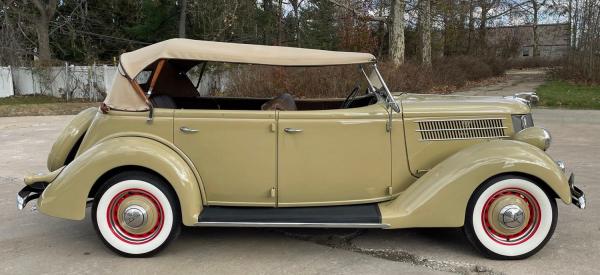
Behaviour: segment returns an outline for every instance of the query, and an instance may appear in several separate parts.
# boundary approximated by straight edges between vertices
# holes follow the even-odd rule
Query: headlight
[[[515,134],[522,130],[534,126],[532,115],[531,113],[528,114],[512,115],[512,121]]]
[[[528,143],[537,147],[545,151],[550,147],[552,140],[550,133],[546,129],[538,127],[529,127],[531,128],[524,129],[515,134],[515,140],[517,140]]]

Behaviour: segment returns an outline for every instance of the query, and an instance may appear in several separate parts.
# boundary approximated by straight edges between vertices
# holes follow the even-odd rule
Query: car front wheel
[[[557,208],[555,199],[529,179],[514,175],[508,175],[491,179],[476,189],[469,202],[465,219],[464,231],[468,240],[480,251],[488,257],[496,259],[521,259],[529,257],[539,251],[550,239],[556,226],[557,218]]]
[[[181,220],[177,200],[170,188],[161,178],[149,173],[138,171],[130,171],[115,175],[105,182],[95,197],[92,212],[92,218],[96,231],[106,245],[114,251],[121,255],[131,257],[143,257],[153,255],[163,248],[178,235],[181,227]]]

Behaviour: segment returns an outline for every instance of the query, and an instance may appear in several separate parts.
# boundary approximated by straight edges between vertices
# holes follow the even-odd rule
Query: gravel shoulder
[[[531,92],[535,92],[536,88],[544,83],[546,79],[546,69],[528,69],[518,70],[509,70],[506,72],[504,80],[488,85],[469,88],[455,92],[454,94],[476,96],[511,96],[516,93]]]

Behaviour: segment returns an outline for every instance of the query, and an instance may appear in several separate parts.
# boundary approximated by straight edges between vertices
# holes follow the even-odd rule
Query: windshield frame
[[[402,112],[400,106],[392,94],[379,71],[376,63],[372,64],[368,64],[376,75],[378,79],[381,84],[381,87],[377,88],[373,85],[373,83],[368,75],[364,69],[363,64],[359,65],[360,70],[366,79],[369,86],[369,91],[379,96],[384,99],[386,104],[386,108],[390,108],[398,113]]]

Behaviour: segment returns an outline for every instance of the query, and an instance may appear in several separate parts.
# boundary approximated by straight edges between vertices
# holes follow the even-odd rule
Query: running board
[[[381,223],[381,215],[377,204],[363,204],[359,205],[330,206],[308,207],[282,207],[278,208],[266,207],[239,207],[209,206],[204,208],[195,226],[208,227],[300,227],[329,228],[386,228],[390,225]]]
[[[247,222],[199,222],[193,225],[199,227],[265,227],[288,228],[375,228],[384,229],[389,227],[389,224],[361,223],[269,223]]]

